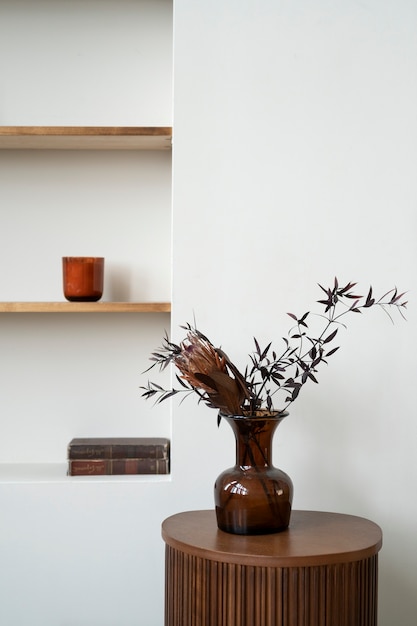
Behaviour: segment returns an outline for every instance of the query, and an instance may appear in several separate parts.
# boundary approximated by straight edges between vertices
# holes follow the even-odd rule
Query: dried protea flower
[[[197,392],[202,400],[211,407],[230,414],[241,414],[244,401],[249,397],[244,378],[221,349],[214,347],[210,340],[195,328],[187,325],[187,335],[185,340],[179,345],[172,343],[165,337],[164,344],[160,351],[153,353],[152,358],[163,369],[172,361],[181,374],[176,378],[185,389]],[[150,383],[144,396],[150,397],[156,394],[162,394],[158,401],[162,401],[180,390],[165,391],[157,385]]]
[[[209,392],[213,390],[213,386],[210,379],[218,373],[227,374],[226,363],[226,359],[219,354],[209,340],[208,340],[194,329],[187,333],[187,337],[180,345],[181,351],[174,357],[174,363],[180,371],[183,379],[187,381],[191,386],[202,389]]]
[[[240,414],[243,400],[249,395],[243,378],[240,374],[235,378],[237,371],[223,352],[219,349],[214,347],[207,337],[194,328],[190,328],[186,339],[180,344],[180,350],[173,359],[175,364],[181,373],[181,378],[189,384],[192,388],[201,390],[207,394],[209,405],[231,414]],[[235,372],[235,376],[231,376],[229,372],[229,365]]]

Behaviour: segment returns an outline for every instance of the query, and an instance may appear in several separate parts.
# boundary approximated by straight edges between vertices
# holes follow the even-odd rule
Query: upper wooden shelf
[[[56,126],[0,126],[0,149],[22,149],[103,150],[170,150],[172,145],[172,127],[90,127]]]
[[[171,310],[171,305],[167,302],[146,303],[140,302],[75,302],[62,301],[58,302],[0,302],[0,313],[169,313]]]

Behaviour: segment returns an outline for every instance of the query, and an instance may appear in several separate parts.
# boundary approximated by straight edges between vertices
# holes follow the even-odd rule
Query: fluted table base
[[[169,536],[169,525],[165,528],[166,554],[165,626],[377,626],[377,600],[378,552],[381,542],[380,528],[368,521],[353,517],[352,533],[360,535],[358,524],[370,525],[374,533],[367,549],[362,544],[347,551],[343,545],[339,554],[331,547],[327,555],[316,545],[311,554],[303,556],[295,547],[303,531],[298,523],[293,538],[289,529],[287,536],[271,535],[260,538],[229,535],[216,529],[203,524],[203,512],[192,512],[189,533],[192,543],[186,544],[187,529],[183,527],[181,536],[173,539],[175,532]],[[302,521],[307,525],[304,535],[310,533],[321,544],[326,544],[327,526],[320,532],[316,517],[314,526],[308,530],[308,517]],[[201,533],[201,543],[196,547],[195,534]],[[263,546],[255,555],[254,546]],[[310,511],[311,515],[327,516],[336,514],[315,514]],[[290,545],[290,555],[284,545]],[[211,535],[217,538],[213,545]],[[331,534],[327,540],[332,543]]]
[[[376,604],[377,556],[359,562],[337,565],[297,568],[269,568],[220,563],[191,556],[167,547],[166,552],[166,565],[168,574],[166,583],[166,626],[376,626],[377,608]]]

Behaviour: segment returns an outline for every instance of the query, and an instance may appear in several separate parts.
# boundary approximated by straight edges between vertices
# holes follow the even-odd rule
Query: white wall
[[[2,125],[65,125],[98,126],[103,125],[146,126],[171,124],[172,66],[166,62],[172,51],[172,0],[99,0],[72,1],[68,0],[2,0],[0,7],[0,70],[2,78],[1,88],[0,119]]]
[[[365,290],[371,281],[378,292],[396,284],[415,293],[416,172],[416,9],[413,2],[287,2],[279,0],[176,0],[174,25],[173,280],[173,338],[181,337],[178,326],[196,316],[199,327],[241,364],[252,347],[252,337],[279,342],[288,329],[286,311],[305,312],[318,297],[317,281],[358,280]],[[34,626],[163,625],[163,548],[159,525],[166,516],[182,510],[213,507],[212,490],[216,474],[233,463],[234,443],[224,423],[218,432],[215,413],[190,401],[172,405],[172,481],[151,483],[109,481],[76,483],[66,481],[2,484],[0,491],[0,623],[15,626],[30,622]],[[416,313],[411,303],[407,322],[397,321],[394,327],[378,310],[354,320],[342,335],[341,350],[321,373],[319,386],[306,388],[276,435],[275,462],[292,476],[295,486],[295,507],[344,512],[368,517],[380,524],[385,534],[380,563],[380,626],[414,626],[417,611],[415,592],[417,582],[415,521],[417,516],[415,444],[417,429],[411,395]],[[128,330],[122,332],[128,356],[120,376],[113,368],[114,396],[122,401],[139,386],[144,354],[128,343]],[[31,123],[102,123],[133,123],[144,124],[152,115],[135,116],[136,96],[131,110],[117,119],[103,110],[101,97],[84,122],[78,113],[62,122],[36,115]],[[160,417],[137,398],[138,430],[170,415],[168,406]],[[18,393],[26,394],[25,379],[39,372],[33,355],[19,385],[13,378]],[[61,371],[52,360],[48,378],[51,390],[62,385]],[[37,320],[24,330],[35,344],[44,331]],[[1,407],[3,428],[15,404],[11,398]],[[118,328],[108,319],[105,337],[117,342]],[[133,20],[132,3],[126,1],[120,10]],[[96,360],[102,376],[107,359],[101,351]],[[101,426],[97,415],[105,405],[99,397],[93,425]],[[9,112],[2,124],[24,123]],[[48,99],[37,92],[36,111]],[[58,320],[53,323],[51,339],[59,336]],[[138,3],[161,8],[165,2]],[[93,345],[98,346],[99,328],[94,331]],[[47,12],[57,3],[41,2]],[[39,396],[32,409],[41,412]],[[122,348],[117,361],[124,361]]]
[[[407,323],[398,318],[394,327],[379,310],[351,320],[347,331],[340,331],[340,350],[320,375],[320,384],[305,389],[276,435],[275,463],[290,473],[295,485],[295,507],[343,512],[365,516],[382,525],[385,543],[380,556],[380,626],[414,626],[417,613],[416,523],[417,519],[415,445],[417,430],[412,392],[415,370],[416,314],[413,302],[416,289],[417,165],[417,71],[416,4],[405,0],[376,2],[251,0],[198,2],[177,0],[175,29],[174,258],[173,336],[180,338],[179,324],[196,317],[200,329],[241,364],[252,349],[252,337],[279,342],[289,327],[286,312],[304,313],[321,296],[316,282],[331,283],[335,274],[342,281],[357,280],[363,293],[371,282],[379,293],[395,285],[411,291]],[[173,409],[179,494],[183,485],[196,488],[195,496],[182,496],[177,508],[211,506],[211,484],[218,471],[232,462],[233,444],[224,424],[217,433],[216,415],[189,402]],[[201,447],[212,452],[206,463],[201,463]]]

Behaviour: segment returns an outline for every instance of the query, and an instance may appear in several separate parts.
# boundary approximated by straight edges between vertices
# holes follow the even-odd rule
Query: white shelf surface
[[[0,463],[0,485],[22,483],[29,484],[52,483],[125,483],[133,482],[148,483],[170,482],[171,478],[171,474],[147,475],[143,474],[139,475],[110,475],[88,476],[67,476],[67,463]]]

